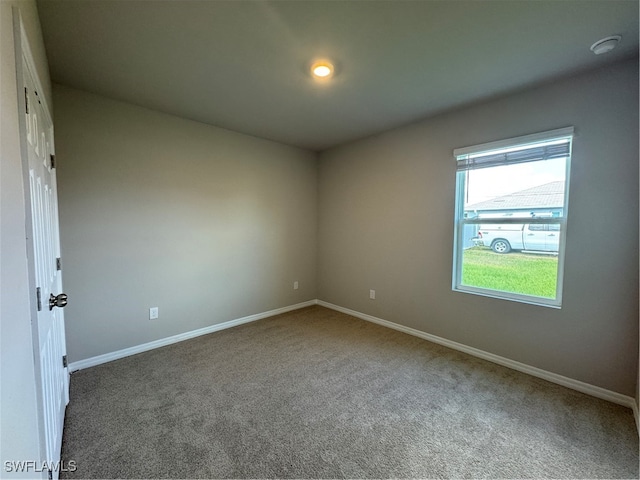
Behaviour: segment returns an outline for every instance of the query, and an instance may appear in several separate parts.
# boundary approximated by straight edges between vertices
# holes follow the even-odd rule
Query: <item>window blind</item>
[[[567,157],[570,153],[570,141],[564,143],[542,146],[534,146],[530,148],[508,152],[491,154],[475,157],[457,158],[457,171],[492,167],[502,165],[521,163]]]
[[[561,129],[514,138],[507,140],[458,149],[453,152],[457,163],[457,171],[463,171],[511,164],[522,163],[568,157],[571,153],[571,143],[573,135],[573,126]]]

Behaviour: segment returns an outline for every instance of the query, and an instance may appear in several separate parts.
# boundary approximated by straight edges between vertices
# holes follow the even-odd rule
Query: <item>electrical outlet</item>
[[[153,307],[149,309],[149,318],[150,320],[157,319],[159,315],[159,308],[157,307]]]
[[[296,290],[299,288],[299,283],[298,281],[294,281],[293,285],[293,289]]]
[[[374,299],[376,298],[376,294],[375,290],[371,289],[369,295],[370,299]]]

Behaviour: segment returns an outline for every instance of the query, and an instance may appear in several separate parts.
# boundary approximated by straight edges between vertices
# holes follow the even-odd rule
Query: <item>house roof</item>
[[[555,181],[502,196],[489,200],[473,204],[466,207],[465,210],[502,210],[552,208],[564,207],[564,181]]]

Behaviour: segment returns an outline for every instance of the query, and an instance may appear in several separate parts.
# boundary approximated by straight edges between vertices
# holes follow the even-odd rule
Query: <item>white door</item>
[[[25,94],[26,140],[28,155],[28,176],[31,207],[32,234],[37,302],[37,322],[33,332],[37,337],[39,350],[40,382],[42,397],[46,458],[47,465],[52,466],[52,478],[58,478],[62,439],[65,409],[69,399],[69,377],[66,365],[66,354],[63,307],[66,302],[66,296],[62,295],[62,282],[61,278],[57,192],[54,159],[53,124],[42,95],[39,91],[39,84],[28,59],[24,55],[22,61]]]

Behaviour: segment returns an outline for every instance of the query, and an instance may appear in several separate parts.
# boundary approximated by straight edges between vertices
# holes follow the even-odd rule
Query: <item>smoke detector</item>
[[[606,53],[616,48],[622,37],[618,35],[606,37],[594,43],[590,48],[590,49],[594,54],[598,55]]]

